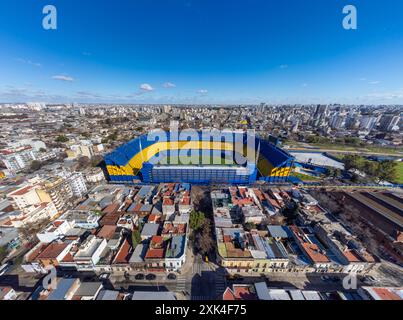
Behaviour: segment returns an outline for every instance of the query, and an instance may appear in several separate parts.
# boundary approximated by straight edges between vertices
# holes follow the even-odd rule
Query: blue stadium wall
[[[282,149],[269,142],[258,137],[253,137],[255,140],[255,150],[259,155],[258,161],[253,163],[249,162],[242,167],[226,168],[216,168],[216,166],[162,166],[154,164],[152,157],[140,157],[147,148],[151,148],[156,144],[162,142],[174,142],[178,140],[177,134],[166,132],[166,139],[161,140],[161,137],[156,137],[152,139],[147,135],[142,136],[123,145],[111,153],[105,156],[105,171],[107,179],[111,182],[116,183],[132,184],[141,182],[146,183],[179,182],[197,184],[252,184],[259,180],[271,183],[287,182],[294,163],[294,158]],[[243,142],[246,146],[247,141],[250,137],[243,135]],[[209,140],[203,140],[204,136],[199,132],[199,137],[200,141],[211,141]],[[230,132],[227,134],[234,134]]]

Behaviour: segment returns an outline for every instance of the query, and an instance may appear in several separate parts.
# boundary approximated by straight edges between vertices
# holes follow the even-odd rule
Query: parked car
[[[146,277],[146,280],[151,281],[155,280],[156,279],[156,275],[152,274],[148,274]]]
[[[228,280],[232,280],[243,281],[244,279],[241,275],[237,274],[233,275],[228,275],[227,278]]]
[[[174,274],[172,273],[167,276],[168,280],[176,280],[177,278],[178,277]]]
[[[138,274],[135,276],[135,280],[144,280],[145,276],[144,274]]]
[[[104,280],[108,280],[110,276],[110,274],[108,273],[104,273],[100,275],[99,278],[99,279]]]
[[[329,282],[330,281],[330,277],[325,275],[326,276],[321,276],[321,280],[325,282]]]
[[[0,276],[6,274],[9,270],[11,268],[12,264],[11,262],[8,262],[4,264],[0,267]]]

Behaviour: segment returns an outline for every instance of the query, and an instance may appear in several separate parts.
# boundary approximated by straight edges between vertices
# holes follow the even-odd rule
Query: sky
[[[399,0],[117,0],[0,0],[0,102],[45,102],[156,103],[161,104],[188,103],[200,104],[299,103],[403,104],[403,1]],[[343,29],[343,7],[350,4],[355,5],[358,13],[358,30]],[[43,6],[53,4],[57,9],[57,30],[45,30],[42,26]]]

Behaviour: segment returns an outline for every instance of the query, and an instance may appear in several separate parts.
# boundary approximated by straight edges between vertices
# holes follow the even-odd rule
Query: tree
[[[253,223],[251,222],[249,222],[245,224],[245,229],[248,231],[252,231],[250,230],[256,229],[257,226]]]
[[[23,227],[19,229],[19,232],[22,237],[23,238],[29,240],[36,237],[36,234],[41,231],[50,223],[50,219],[41,219],[36,222],[29,224],[24,225]]]
[[[397,173],[397,163],[393,161],[389,160],[385,161],[383,161],[379,163],[379,167],[378,174],[379,179],[383,181],[392,181],[396,179]]]
[[[42,167],[42,163],[39,161],[35,160],[31,162],[30,168],[32,171],[36,171],[40,169]]]
[[[80,167],[80,168],[84,168],[88,167],[91,163],[91,160],[86,156],[84,156],[79,158],[78,163]]]
[[[200,234],[198,238],[198,246],[201,253],[201,254],[205,255],[211,252],[213,248],[214,244],[214,243],[211,232],[211,225],[210,220],[206,219],[203,224],[201,233]]]
[[[345,169],[348,170],[355,169],[359,169],[359,157],[356,155],[346,155],[343,159],[343,161],[345,165]]]
[[[6,246],[1,246],[0,249],[0,262],[7,257],[8,253]]]
[[[45,153],[46,151],[46,149],[44,148],[40,148],[40,150],[38,150],[42,153]]]
[[[60,135],[56,138],[56,142],[64,143],[69,141],[69,139],[64,135]]]
[[[377,177],[379,172],[379,164],[375,162],[371,161],[365,161],[365,163],[363,165],[363,171],[368,175],[372,177]]]
[[[92,157],[91,162],[92,167],[96,167],[100,165],[100,164],[103,160],[103,157],[100,155],[94,155],[96,156]]]
[[[134,249],[138,244],[140,244],[142,240],[141,239],[141,235],[139,230],[137,229],[135,229],[132,233],[132,245]]]
[[[190,215],[190,225],[191,229],[195,231],[199,231],[202,227],[205,221],[205,217],[204,213],[200,212],[193,211]]]

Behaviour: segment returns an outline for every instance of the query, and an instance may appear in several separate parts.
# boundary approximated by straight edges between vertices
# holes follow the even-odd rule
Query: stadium
[[[178,182],[204,185],[213,184],[252,184],[258,181],[265,181],[270,183],[287,182],[294,161],[293,157],[273,143],[245,132],[231,131],[220,132],[219,137],[215,134],[194,131],[190,133],[182,132],[170,132],[160,131],[148,134],[135,139],[121,146],[111,153],[105,156],[105,172],[108,180],[113,183],[133,184],[138,183],[163,183]]]

